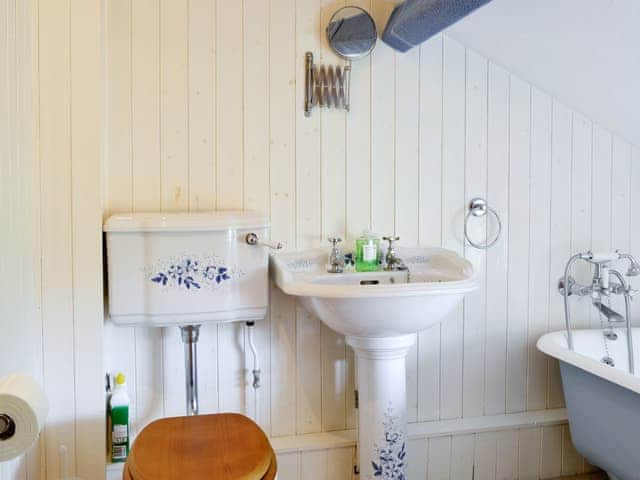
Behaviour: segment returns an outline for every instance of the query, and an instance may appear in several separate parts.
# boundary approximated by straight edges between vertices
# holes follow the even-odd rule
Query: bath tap
[[[565,270],[565,275],[559,279],[558,288],[561,295],[565,295],[565,286],[568,286],[567,296],[575,295],[578,296],[584,296],[591,295],[595,305],[601,298],[601,296],[608,296],[612,294],[623,294],[628,293],[632,295],[636,292],[626,287],[626,282],[614,284],[610,284],[610,276],[618,277],[617,271],[612,269],[611,263],[617,260],[629,260],[629,266],[625,275],[631,277],[640,275],[640,264],[636,258],[630,254],[617,252],[604,254],[595,254],[590,251],[574,255],[569,261]],[[569,275],[569,271],[574,262],[578,260],[582,260],[594,265],[594,271],[591,284],[587,285],[578,284],[573,277]]]
[[[617,323],[624,322],[625,320],[624,316],[620,314],[611,308],[603,304],[598,300],[594,300],[593,304],[599,312],[605,316],[609,322]]]
[[[626,273],[627,276],[631,277],[640,276],[640,264],[637,259],[633,256],[627,253],[623,253],[615,252],[619,254],[619,259],[627,259],[630,264]]]
[[[573,255],[566,264],[564,274],[558,284],[559,293],[563,296],[568,347],[573,350],[573,336],[571,328],[569,305],[568,300],[570,296],[591,296],[593,306],[612,323],[625,322],[627,333],[627,345],[629,360],[629,367],[630,373],[634,374],[634,365],[631,320],[631,311],[630,302],[635,291],[631,287],[620,272],[611,266],[612,262],[619,260],[626,260],[630,263],[627,272],[627,276],[640,276],[640,264],[636,258],[630,254],[617,251],[613,253],[593,253],[588,251]],[[590,285],[579,285],[570,274],[572,265],[579,260],[584,261],[594,266],[592,281]],[[609,297],[613,295],[622,295],[625,300],[625,317],[602,303],[602,297]],[[609,282],[612,275],[618,281],[614,283]]]

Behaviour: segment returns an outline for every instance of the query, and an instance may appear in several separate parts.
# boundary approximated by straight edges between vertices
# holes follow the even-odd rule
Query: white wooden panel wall
[[[106,111],[105,216],[118,210],[202,210],[214,208],[252,208],[271,213],[273,238],[286,242],[289,248],[323,245],[330,234],[354,238],[368,225],[380,233],[398,232],[405,244],[440,244],[466,255],[481,272],[483,284],[444,324],[422,333],[407,362],[410,421],[422,422],[554,408],[564,405],[557,366],[535,350],[535,340],[545,331],[563,328],[562,305],[554,288],[568,254],[575,249],[638,248],[640,225],[629,209],[640,188],[639,152],[624,141],[452,39],[441,35],[403,56],[380,43],[370,58],[354,64],[352,112],[315,111],[310,119],[303,116],[303,54],[310,49],[319,60],[337,62],[322,34],[323,25],[342,1],[306,0],[228,2],[224,0],[110,0],[106,2]],[[353,428],[356,420],[352,392],[355,378],[353,356],[342,338],[272,287],[270,316],[257,328],[264,382],[259,392],[250,389],[244,331],[239,325],[204,329],[200,338],[202,411],[234,410],[251,415],[274,437]],[[415,478],[447,478],[474,471],[483,478],[547,478],[589,469],[572,449],[565,426],[548,427],[416,440],[410,445]],[[116,328],[107,323],[105,338],[106,369],[127,371],[132,392],[135,431],[154,418],[183,412],[181,349],[177,331]],[[467,200],[481,194],[500,212],[505,230],[500,243],[485,253],[464,245],[462,221]],[[286,453],[280,462],[284,478],[343,478],[333,471],[351,462],[352,451]],[[359,0],[382,25],[391,7],[384,2]],[[480,238],[493,232],[495,224],[478,222],[471,231]],[[578,320],[581,325],[597,324],[597,319],[584,307]]]
[[[9,255],[2,262],[1,278],[11,280],[11,288],[3,288],[2,308],[12,308],[12,313],[2,312],[3,337],[11,348],[1,350],[8,358],[0,360],[0,375],[18,370],[29,373],[43,383],[50,403],[48,422],[38,443],[24,459],[0,466],[0,478],[26,480],[67,477],[100,478],[104,475],[103,317],[102,313],[101,178],[102,115],[100,102],[102,81],[101,32],[102,10],[100,1],[59,0],[44,2],[0,1],[0,112],[2,139],[2,216],[8,226]]]
[[[273,236],[299,248],[320,244],[329,233],[353,237],[370,224],[380,232],[397,231],[407,244],[443,244],[467,255],[484,273],[487,281],[446,324],[422,333],[408,366],[410,416],[415,422],[558,407],[564,404],[556,365],[535,351],[534,340],[545,330],[562,328],[561,305],[554,288],[563,261],[575,249],[639,248],[640,222],[632,212],[640,191],[640,150],[448,38],[438,37],[407,55],[397,55],[383,45],[354,69],[353,113],[315,112],[311,120],[302,116],[302,58],[307,49],[329,60],[333,56],[321,39],[322,24],[340,3],[311,0],[261,2],[118,0],[100,1],[0,2],[0,157],[5,249],[16,253],[0,260],[2,290],[11,302],[2,301],[3,335],[18,339],[0,362],[2,373],[21,369],[43,381],[53,404],[49,425],[38,446],[24,459],[0,466],[0,479],[57,478],[61,472],[93,479],[103,475],[102,330],[100,219],[111,211],[242,207],[269,210],[274,224]],[[244,332],[239,327],[205,328],[200,350],[203,411],[238,410],[255,417],[274,437],[355,427],[353,356],[342,339],[273,288],[271,317],[257,327],[265,386],[255,393],[248,386]],[[476,474],[484,478],[547,478],[591,469],[572,448],[566,425],[413,440],[409,446],[411,478],[446,478]],[[181,349],[176,332],[107,328],[105,334],[107,369],[129,372],[136,431],[154,418],[183,411]],[[462,245],[461,218],[465,202],[474,194],[485,194],[505,219],[505,238],[485,255]],[[354,451],[350,448],[282,454],[279,468],[283,478],[350,478]],[[382,24],[391,5],[362,0]],[[107,72],[104,110],[100,109],[103,50]],[[106,121],[105,162],[101,170],[101,114]],[[585,309],[579,322],[596,326],[599,320]],[[104,183],[107,208],[101,212],[100,185]],[[104,20],[106,41],[102,48],[98,37]],[[482,236],[484,224],[473,227]]]
[[[42,324],[39,289],[40,276],[38,256],[39,246],[39,167],[34,151],[33,137],[35,124],[32,120],[34,101],[32,97],[32,44],[31,7],[29,3],[1,0],[0,5],[0,221],[3,226],[0,242],[0,336],[3,342],[0,351],[0,377],[16,372],[32,375],[38,382],[43,383],[42,360]],[[0,480],[21,480],[41,478],[44,466],[40,461],[43,446],[40,440],[27,455],[10,462],[0,463]]]
[[[38,3],[38,26],[39,146],[39,158],[41,166],[41,211],[43,348],[44,382],[50,405],[49,425],[44,436],[47,479],[63,474],[94,478],[99,475],[98,464],[104,456],[104,402],[101,352],[103,332],[102,302],[101,189],[101,38],[101,1],[61,1]],[[61,454],[61,446],[66,447],[66,455]]]

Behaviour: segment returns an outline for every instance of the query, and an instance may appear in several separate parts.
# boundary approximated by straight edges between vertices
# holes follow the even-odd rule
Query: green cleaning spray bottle
[[[116,377],[115,382],[116,384],[109,403],[110,411],[111,459],[112,462],[125,462],[128,456],[129,450],[129,407],[130,401],[126,387],[126,378],[124,374],[120,373]]]

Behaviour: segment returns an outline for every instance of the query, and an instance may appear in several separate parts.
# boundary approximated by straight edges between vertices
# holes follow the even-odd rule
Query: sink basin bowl
[[[347,336],[381,338],[415,333],[441,321],[463,298],[465,294],[475,289],[478,282],[472,265],[454,252],[439,248],[405,248],[399,247],[395,250],[407,267],[406,271],[357,272],[348,270],[340,274],[327,273],[328,250],[320,249],[271,255],[271,264],[275,282],[284,293],[299,297],[305,308],[318,317],[332,329]]]

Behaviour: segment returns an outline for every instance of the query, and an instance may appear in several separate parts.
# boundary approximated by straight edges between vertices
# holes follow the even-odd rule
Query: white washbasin
[[[306,309],[317,316],[332,329],[345,335],[357,337],[390,337],[415,333],[441,321],[463,298],[465,294],[475,289],[478,283],[473,267],[468,261],[451,251],[439,248],[409,248],[397,247],[396,251],[407,267],[409,271],[393,271],[363,272],[347,271],[341,274],[327,273],[328,250],[320,249],[271,255],[271,266],[275,282],[284,293],[299,297]]]
[[[359,462],[362,478],[375,478],[384,470],[381,465],[398,460],[394,465],[394,478],[406,478],[405,455],[407,416],[406,401],[406,356],[416,341],[416,333],[442,321],[451,310],[462,301],[465,294],[478,287],[478,279],[471,264],[454,252],[439,248],[398,248],[395,253],[409,269],[400,271],[363,273],[349,271],[339,274],[327,273],[328,250],[320,249],[271,255],[271,271],[277,285],[284,293],[298,297],[304,307],[334,330],[345,335],[347,344],[353,348],[356,360],[359,426],[358,439]]]

